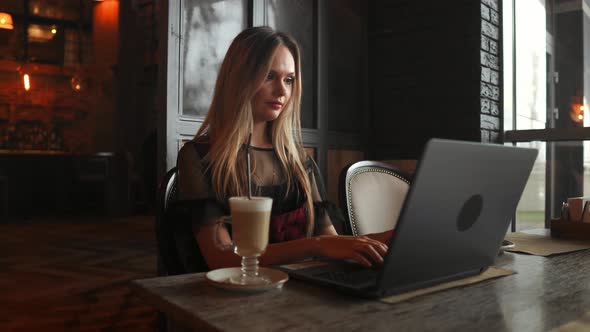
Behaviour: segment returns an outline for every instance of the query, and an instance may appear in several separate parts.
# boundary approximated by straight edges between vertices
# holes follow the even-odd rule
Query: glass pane
[[[545,129],[547,112],[546,105],[546,37],[546,15],[544,5],[538,0],[520,0],[515,2],[516,65],[516,108],[517,114],[516,125],[518,130],[533,129]]]
[[[81,3],[87,4],[84,9],[86,21],[88,21],[89,15],[89,10],[91,10],[91,3],[87,2],[82,2],[78,0],[63,0],[59,1],[49,0],[29,0],[29,14],[36,16],[54,19],[73,21],[79,21],[81,14]]]
[[[64,31],[60,26],[54,25],[34,24],[30,24],[27,29],[28,35],[28,57],[29,61],[34,62],[57,64],[63,64],[64,56]]]
[[[359,125],[362,120],[361,115],[364,108],[362,102],[362,94],[364,86],[363,74],[364,62],[363,54],[366,46],[363,42],[366,29],[363,18],[365,11],[366,3],[355,0],[330,0],[326,2],[327,58],[327,65],[328,81],[327,86],[328,94],[327,98],[328,112],[328,129],[332,131],[357,132],[363,127]]]
[[[518,205],[516,213],[516,220],[517,230],[533,229],[545,227],[545,210],[546,170],[546,142],[530,142],[526,143],[519,143],[516,145],[520,147],[537,148],[539,152],[535,163]]]
[[[550,209],[547,214],[551,218],[560,218],[562,203],[571,197],[590,196],[590,151],[590,142],[584,141],[572,141],[568,142],[552,142],[548,143],[542,142],[518,143],[518,146],[535,148],[539,150],[539,154],[530,177],[517,208],[517,230],[536,228],[543,228],[544,224],[546,207]],[[546,187],[548,180],[551,187]]]
[[[590,64],[588,41],[588,36],[590,20],[586,10],[586,2],[583,1],[574,5],[566,5],[560,1],[555,3],[556,7],[554,13],[554,36],[556,71],[559,75],[559,82],[555,84],[556,104],[557,110],[553,116],[555,128],[567,128],[589,126],[588,117],[588,96],[590,92],[590,81],[587,74]]]
[[[586,170],[590,164],[589,146],[590,142],[573,141],[567,142],[555,142],[550,144],[551,148],[553,171],[552,171],[554,179],[551,181],[554,185],[552,189],[552,217],[557,218],[560,216],[562,203],[568,200],[566,198],[583,196],[588,191],[589,185],[584,184],[590,180]]]
[[[503,70],[504,78],[503,91],[504,99],[503,103],[504,111],[504,130],[514,130],[513,121],[513,44],[513,0],[504,0],[503,3],[503,60]]]
[[[234,37],[247,26],[248,0],[243,0],[184,0],[182,22],[184,29],[183,70],[182,76],[183,80],[182,98],[183,102],[182,114],[186,116],[205,116],[210,104],[219,68],[229,46]]]
[[[301,123],[304,128],[317,128],[314,103],[316,87],[315,56],[315,19],[315,1],[303,0],[268,0],[267,5],[268,25],[280,31],[287,32],[291,34],[299,43],[302,59],[301,59],[303,87],[302,96]]]

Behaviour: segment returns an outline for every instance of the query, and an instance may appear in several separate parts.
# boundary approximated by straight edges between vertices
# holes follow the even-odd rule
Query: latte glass
[[[218,228],[224,223],[228,223],[232,225],[232,235],[233,243],[219,248],[226,250],[232,250],[237,254],[242,257],[241,266],[241,274],[230,278],[231,283],[243,285],[262,285],[270,283],[270,280],[259,274],[259,263],[258,258],[265,250],[268,244],[269,234],[269,227],[272,204],[272,198],[266,197],[230,197],[229,202],[231,213],[231,218],[223,218],[218,221]],[[216,239],[219,244],[220,239]],[[218,230],[215,234],[219,234]]]

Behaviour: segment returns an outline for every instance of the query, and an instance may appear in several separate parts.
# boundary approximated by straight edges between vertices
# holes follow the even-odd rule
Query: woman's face
[[[295,81],[295,64],[293,56],[286,46],[282,45],[277,48],[272,58],[270,70],[265,80],[258,90],[253,98],[252,102],[254,122],[265,122],[275,120],[279,115],[291,97]]]

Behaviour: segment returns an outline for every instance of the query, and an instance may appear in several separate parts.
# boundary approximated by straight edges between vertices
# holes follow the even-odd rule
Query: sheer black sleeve
[[[306,168],[307,168],[310,180],[315,216],[315,234],[319,233],[324,228],[331,225],[334,225],[336,229],[342,229],[336,224],[341,224],[344,220],[342,213],[334,203],[328,200],[323,179],[316,163],[311,157],[308,157],[306,163]]]
[[[157,224],[158,245],[163,248],[160,253],[163,264],[157,267],[162,274],[170,275],[193,272],[201,272],[209,270],[205,260],[200,250],[194,234],[195,230],[204,225],[213,224],[218,217],[225,214],[223,208],[212,195],[207,177],[204,171],[204,162],[195,142],[188,142],[179,152],[177,162],[177,199],[170,201],[165,211],[164,217]]]
[[[210,188],[210,182],[205,171],[206,166],[205,162],[199,154],[196,143],[190,142],[185,144],[179,152],[177,161],[178,175],[178,191],[179,199],[178,204],[183,206],[190,213],[193,225],[194,226],[212,225],[219,217],[228,213],[222,204],[218,202],[214,194]]]

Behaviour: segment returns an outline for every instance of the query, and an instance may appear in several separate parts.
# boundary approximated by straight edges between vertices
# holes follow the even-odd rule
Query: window
[[[57,1],[49,0],[5,0],[0,3],[0,11],[8,13],[12,16],[14,24],[14,30],[0,29],[0,59],[4,60],[30,62],[61,65],[74,65],[80,62],[81,58],[80,53],[89,37],[91,28],[92,10],[91,3],[86,1],[72,0]]]
[[[583,1],[525,0],[503,0],[504,80],[504,122],[506,143],[539,148],[539,156],[517,210],[517,229],[536,228],[548,225],[549,220],[560,216],[562,203],[568,198],[590,194],[590,175],[587,170],[590,165],[590,129],[587,99],[590,94],[590,86],[583,74],[590,69],[590,62],[584,59],[590,56],[584,46],[584,40],[590,32],[586,27],[590,21],[590,12]]]
[[[227,50],[233,39],[247,25],[247,2],[243,0],[213,1],[212,2],[192,0],[182,1],[183,9],[182,19],[184,39],[182,54],[182,115],[187,117],[202,118],[207,114],[213,93],[217,74]]]

